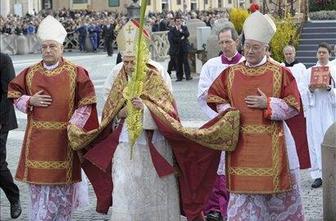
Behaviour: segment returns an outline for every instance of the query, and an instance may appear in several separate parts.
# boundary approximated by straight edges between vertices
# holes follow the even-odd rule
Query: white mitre
[[[267,15],[264,15],[258,11],[257,11],[253,13],[248,17],[247,17],[244,23],[243,28],[245,39],[249,39],[254,40],[268,44],[270,42],[276,31],[276,26],[272,19]]]
[[[136,46],[137,33],[139,29],[139,23],[135,20],[132,19],[126,23],[122,28],[118,34],[117,38],[116,39],[118,47],[119,52],[124,56],[135,56],[136,50],[135,46]],[[147,30],[143,29],[143,37],[148,40],[150,39],[150,36]]]
[[[38,37],[42,42],[46,40],[53,40],[61,44],[63,44],[64,41],[67,34],[66,30],[60,22],[52,16],[48,15],[47,17],[42,20],[38,28],[37,35]]]

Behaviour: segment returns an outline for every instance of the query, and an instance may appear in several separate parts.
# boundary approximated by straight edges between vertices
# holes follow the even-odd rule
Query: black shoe
[[[194,78],[190,77],[188,77],[186,78],[187,82],[188,80],[192,80]]]
[[[18,201],[16,202],[11,204],[10,206],[10,210],[11,218],[15,219],[19,217],[20,216],[22,211],[20,203],[20,201]]]
[[[181,81],[183,80],[181,79],[177,79],[176,82]]]
[[[316,178],[318,179],[315,179],[311,186],[313,188],[320,188],[318,187],[322,186],[322,179],[320,178]]]
[[[212,211],[208,213],[206,217],[206,221],[223,221],[222,217],[220,212],[214,211]]]

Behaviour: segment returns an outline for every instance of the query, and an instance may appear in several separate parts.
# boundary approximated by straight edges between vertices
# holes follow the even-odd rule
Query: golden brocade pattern
[[[207,98],[207,102],[210,103],[218,103],[220,104],[225,103],[229,103],[229,101],[225,99],[218,96],[208,96]]]
[[[88,97],[84,98],[79,101],[78,106],[83,106],[92,104],[97,103],[97,97],[95,96],[91,96],[93,97]]]
[[[28,160],[27,163],[27,167],[37,169],[65,169],[69,167],[69,163],[66,161],[40,161]]]
[[[68,124],[67,122],[60,122],[44,121],[33,121],[32,124],[33,128],[41,129],[45,129],[56,130],[66,129]]]
[[[273,76],[273,97],[280,97],[281,95],[282,76],[282,73],[280,67],[273,66],[275,67],[272,68]]]
[[[146,106],[163,122],[171,127],[171,129],[181,134],[185,137],[197,143],[207,147],[211,149],[220,150],[231,151],[235,150],[239,135],[240,116],[238,110],[228,112],[215,124],[208,128],[204,128],[200,129],[183,127],[182,124],[167,113],[161,108],[156,106],[155,104],[145,100]]]
[[[22,93],[18,91],[8,91],[8,96],[7,94],[8,98],[18,98],[22,96]]]
[[[72,175],[73,167],[72,168],[73,162],[73,157],[74,153],[72,149],[70,147],[68,143],[67,152],[67,161],[69,162],[66,166],[66,182],[69,183],[70,183],[72,179]]]
[[[126,100],[123,96],[123,91],[127,84],[126,74],[123,68],[117,76],[112,86],[113,90],[110,91],[108,98],[103,109],[102,120],[100,127],[96,129],[86,132],[82,129],[72,124],[69,125],[68,131],[69,143],[70,147],[74,150],[79,150],[83,148],[95,139],[112,121],[118,113],[125,103]]]
[[[239,111],[237,110],[227,112],[223,117],[222,113],[220,120],[209,128],[200,129],[190,128],[184,128],[177,118],[174,117],[175,109],[173,105],[174,101],[173,95],[171,94],[161,76],[154,70],[147,71],[147,74],[144,83],[144,88],[143,92],[140,96],[145,104],[152,113],[162,121],[165,125],[170,127],[174,131],[178,132],[187,138],[202,145],[206,146],[212,149],[230,151],[234,150],[238,141],[239,134],[240,118]],[[102,130],[104,130],[112,121],[115,116],[123,106],[125,101],[122,94],[127,82],[123,69],[117,76],[116,80],[114,82],[103,111],[103,118],[101,126],[97,129],[87,132],[85,132],[74,125],[70,125],[68,131],[68,135],[72,149],[77,150],[83,148],[96,138]]]
[[[272,159],[273,165],[272,163],[273,175],[273,182],[274,190],[275,192],[279,192],[280,188],[279,183],[280,185],[280,169],[281,163],[280,152],[281,148],[279,148],[281,144],[280,143],[279,137],[280,129],[280,125],[279,127],[275,127],[275,129],[272,135]],[[283,130],[282,133],[283,135]]]
[[[174,99],[172,94],[169,90],[167,86],[159,73],[155,71],[150,71],[148,76],[144,83],[144,88],[143,93],[140,97],[147,99],[145,100],[155,101],[157,105],[164,109],[167,112],[171,113],[175,111],[175,110],[172,104],[173,104]]]
[[[27,128],[28,126],[27,132],[28,130],[27,135],[26,143],[25,156],[25,163],[24,168],[25,166],[23,181],[26,181],[28,176],[28,168],[27,164],[29,152],[29,150],[31,139],[30,139],[32,131],[31,118],[31,117],[32,116],[28,115],[28,119]],[[22,156],[23,155],[19,156],[22,157]],[[21,159],[20,160],[21,162]]]
[[[230,167],[229,169],[229,173],[233,175],[244,176],[272,176],[273,174],[273,168],[258,168],[240,167]]]
[[[274,124],[268,126],[262,125],[245,125],[241,127],[241,131],[242,133],[251,134],[272,134],[274,130],[275,126]]]
[[[282,99],[287,103],[287,104],[293,107],[297,110],[300,110],[300,105],[296,98],[292,95],[290,95]]]
[[[228,91],[227,90],[228,96],[228,97],[232,102],[232,89],[234,77],[234,71],[230,71],[228,77],[227,81],[227,85]],[[231,102],[230,103],[231,105]]]
[[[76,70],[77,70],[76,66],[69,63],[65,62],[64,66],[63,64],[65,70],[67,71],[69,77],[70,95],[69,106],[68,119],[70,119],[74,111],[75,101],[76,80],[77,74]]]

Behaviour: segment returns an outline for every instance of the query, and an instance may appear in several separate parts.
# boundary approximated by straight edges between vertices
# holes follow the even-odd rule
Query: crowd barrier
[[[0,34],[0,44],[1,52],[6,53],[12,55],[21,55],[33,53],[39,53],[41,46],[36,35],[35,34],[29,35],[16,35]],[[169,46],[167,31],[157,32],[152,33],[152,41],[150,46],[150,50],[152,54],[152,59],[159,61],[168,58],[168,54]],[[71,33],[67,35],[64,44],[64,50],[70,50],[75,49],[79,50],[79,40],[77,33]],[[86,51],[92,51],[92,48],[89,37],[87,36],[85,47]],[[100,38],[99,44],[99,48],[104,48],[104,39]],[[117,48],[115,41],[113,47]]]

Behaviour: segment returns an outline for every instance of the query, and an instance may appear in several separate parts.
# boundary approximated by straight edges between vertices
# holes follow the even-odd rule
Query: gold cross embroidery
[[[132,29],[131,25],[129,25],[126,30],[127,32],[128,30],[129,35],[132,31]]]
[[[125,42],[130,45],[134,42],[130,39],[129,39]]]

